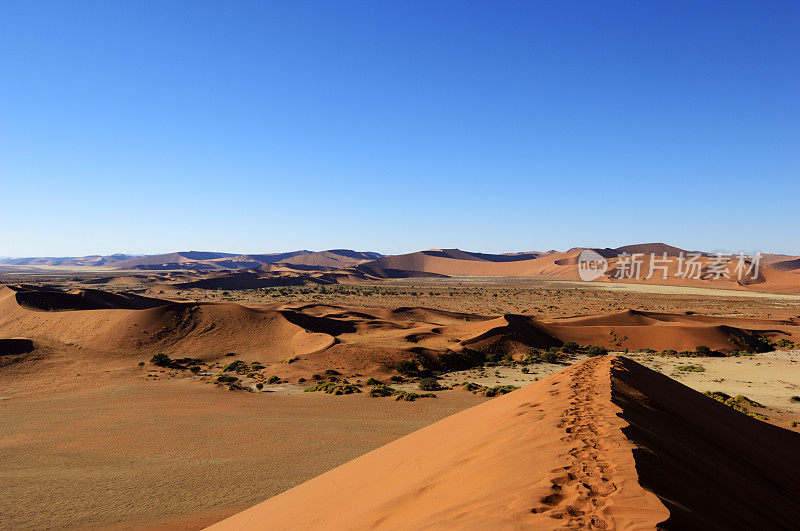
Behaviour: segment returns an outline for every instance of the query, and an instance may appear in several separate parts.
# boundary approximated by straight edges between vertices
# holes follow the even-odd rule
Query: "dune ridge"
[[[782,529],[791,528],[800,516],[800,503],[794,495],[800,488],[800,464],[796,458],[800,436],[746,416],[622,356],[603,356],[589,359],[507,395],[458,413],[380,448],[208,528],[214,530],[270,528],[282,529],[427,528],[477,529],[526,527],[548,529],[580,527],[594,529]]]

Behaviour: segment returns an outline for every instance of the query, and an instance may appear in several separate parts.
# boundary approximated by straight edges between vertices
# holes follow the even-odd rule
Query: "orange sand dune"
[[[653,243],[626,246],[615,249],[592,249],[608,260],[608,270],[597,281],[689,286],[782,293],[800,293],[800,269],[796,268],[793,261],[770,267],[761,267],[757,276],[752,279],[753,273],[743,274],[741,282],[736,271],[737,259],[730,261],[728,274],[718,278],[709,267],[713,267],[715,256],[700,256],[700,278],[693,278],[696,274],[679,275],[677,255],[683,250],[665,244]],[[577,248],[564,252],[516,255],[490,255],[464,252],[457,249],[433,250],[386,257],[360,265],[357,269],[382,278],[398,278],[431,275],[460,276],[533,276],[578,280],[579,257],[583,249]],[[639,274],[629,275],[620,257],[621,252],[642,254]],[[667,279],[663,278],[663,272],[655,266],[650,277],[651,253],[655,253],[658,260],[664,252],[671,261],[667,265]],[[663,265],[657,262],[653,266]]]
[[[651,529],[663,523],[680,529],[787,529],[800,519],[800,503],[794,494],[800,490],[800,462],[796,458],[800,436],[753,419],[623,357],[600,356],[575,365],[517,391],[452,416],[391,443],[208,528],[213,530],[270,529],[400,529],[441,528],[464,529],[535,528]]]
[[[250,307],[232,303],[179,302],[92,290],[74,290],[70,292],[29,287],[1,287],[0,292],[0,338],[25,337],[46,346],[69,346],[121,356],[151,355],[156,352],[213,360],[232,352],[270,365],[278,377],[303,377],[332,367],[360,374],[392,373],[398,360],[415,359],[425,366],[440,367],[442,354],[461,366],[476,360],[475,351],[488,355],[509,353],[517,360],[528,355],[534,348],[545,349],[573,341],[583,346],[598,345],[614,350],[646,348],[692,350],[701,345],[722,351],[760,349],[760,333],[772,338],[800,336],[800,325],[793,321],[713,318],[690,315],[627,311],[597,316],[544,321],[521,315],[486,316],[413,307],[390,309],[369,309],[317,304],[281,304]],[[293,364],[278,363],[294,357]],[[452,359],[453,353],[465,358]]]

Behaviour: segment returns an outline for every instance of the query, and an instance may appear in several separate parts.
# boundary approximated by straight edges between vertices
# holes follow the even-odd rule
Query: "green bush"
[[[696,365],[690,364],[688,365],[681,365],[676,367],[677,370],[684,372],[705,372],[705,368],[700,365]]]
[[[697,346],[695,350],[698,355],[703,356],[707,356],[711,355],[712,352],[710,348],[706,346],[702,345],[698,346]]]
[[[227,365],[223,368],[223,372],[230,372],[243,373],[248,370],[248,365],[244,361],[239,360],[232,362]]]
[[[280,378],[274,375],[272,375],[267,379],[267,383],[269,384],[273,384],[278,383],[281,381]]]
[[[675,356],[679,353],[675,350],[671,349],[661,350],[660,354],[666,356]]]
[[[217,381],[221,383],[231,383],[235,382],[239,379],[238,378],[230,375],[221,375],[217,377]]]
[[[439,382],[434,378],[424,378],[419,381],[418,388],[424,391],[435,391],[441,389]]]
[[[748,407],[763,408],[766,406],[750,399],[743,395],[738,395],[734,397],[720,391],[708,391],[703,394],[721,402],[730,407],[755,418],[766,419],[764,415],[749,410]]]
[[[366,382],[366,385],[376,386],[377,385],[382,385],[382,382],[374,378],[370,377]]]
[[[519,389],[519,387],[512,385],[507,385],[503,386],[496,386],[491,388],[487,388],[484,392],[485,397],[493,397],[498,396],[509,393],[515,390]]]
[[[391,396],[397,392],[396,390],[386,385],[381,384],[374,387],[369,393],[371,397],[382,397]]]
[[[784,349],[793,349],[795,345],[792,341],[785,338],[780,338],[776,343],[777,346]]]
[[[259,390],[262,390],[264,386],[264,384],[260,382],[258,382],[255,387]]]
[[[403,377],[396,375],[392,375],[394,376],[390,376],[389,380],[396,383],[400,383],[404,381],[405,381]]]
[[[572,341],[568,341],[562,346],[561,350],[565,353],[574,353],[578,352],[580,347],[577,343]]]
[[[325,383],[321,383],[311,387],[305,388],[303,392],[324,392],[328,394],[341,395],[357,393],[361,393],[361,390],[357,386],[350,384],[337,384],[333,382],[327,382]]]
[[[603,347],[599,346],[590,346],[587,350],[587,355],[591,357],[597,356],[604,355],[608,354],[608,350]]]
[[[191,372],[196,374],[200,372],[202,369],[201,367],[197,365],[192,365],[194,366],[189,367],[189,369]]]

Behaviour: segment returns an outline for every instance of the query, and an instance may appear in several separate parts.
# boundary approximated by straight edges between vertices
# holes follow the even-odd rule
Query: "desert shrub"
[[[780,338],[776,343],[777,346],[784,349],[792,349],[794,348],[794,344],[792,341],[785,338]]]
[[[677,370],[684,372],[704,372],[705,368],[700,365],[696,365],[690,364],[688,365],[681,365],[676,367]]]
[[[331,376],[340,376],[343,374],[338,371],[333,369],[327,369],[325,372],[326,375]]]
[[[238,378],[230,375],[221,375],[217,377],[217,381],[221,383],[231,383],[235,382],[239,379]]]
[[[322,376],[318,374],[313,374],[311,378],[315,380],[322,380],[323,378]]]
[[[790,401],[793,402],[800,402],[800,396],[795,395],[795,396],[790,397]]]
[[[554,347],[550,347],[548,350],[549,353],[558,354],[561,350],[561,348],[556,346],[552,346]]]
[[[485,397],[493,397],[498,396],[509,393],[515,390],[519,389],[519,387],[512,385],[507,385],[503,386],[496,386],[491,388],[487,388],[484,392]]]
[[[396,401],[413,401],[417,399],[417,398],[436,397],[436,395],[432,393],[426,393],[420,394],[412,392],[399,391],[394,394]]]
[[[397,390],[385,385],[381,384],[374,387],[369,393],[371,397],[381,397],[392,396]]]
[[[675,356],[679,353],[675,350],[671,349],[661,350],[660,354],[666,356]]]
[[[275,375],[271,375],[267,380],[268,385],[269,384],[273,384],[278,383],[281,381],[280,378]]]
[[[698,355],[703,356],[707,356],[711,355],[712,352],[710,348],[706,346],[702,345],[698,346],[697,346],[695,350]]]
[[[230,352],[225,354],[226,357],[231,357],[236,356],[236,353]]]
[[[250,370],[253,371],[258,371],[264,369],[265,367],[264,365],[258,362],[252,362],[250,366]]]
[[[142,361],[138,363],[138,367],[140,367],[140,368],[144,366],[146,362]]]
[[[298,380],[298,382],[302,383],[307,381],[306,378],[302,377],[301,376]]]
[[[742,407],[754,407],[761,408],[765,407],[764,405],[752,400],[747,397],[743,395],[738,395],[731,398],[725,403],[729,402],[733,407],[739,406]]]
[[[527,374],[531,371],[530,370],[528,367],[523,367],[521,370],[522,373]]]
[[[789,426],[793,428],[798,427],[798,421],[791,421],[789,424]]]
[[[401,374],[409,376],[417,373],[418,369],[417,365],[414,361],[408,360],[402,360],[396,363],[396,370]]]
[[[565,353],[574,353],[578,352],[580,347],[577,343],[572,341],[568,341],[562,346],[561,350]]]
[[[704,393],[705,395],[715,399],[730,407],[755,418],[766,419],[764,415],[749,410],[748,407],[764,408],[765,406],[743,395],[738,395],[733,397],[721,391],[709,391]]]
[[[540,355],[540,360],[545,363],[556,363],[559,361],[559,357],[558,352],[548,351]]]
[[[190,366],[189,369],[191,372],[196,374],[200,372],[202,369],[201,367],[197,365],[192,365],[194,366]]]
[[[162,353],[158,353],[153,356],[150,361],[153,365],[164,367],[169,367],[172,363],[172,359],[167,355]]]
[[[357,386],[350,384],[339,384],[332,382],[328,382],[322,383],[304,389],[304,392],[324,392],[328,394],[341,395],[357,393],[361,393],[361,390]]]
[[[390,376],[389,380],[393,382],[398,383],[405,381],[405,380],[402,376],[394,375],[392,376]]]
[[[418,388],[424,391],[433,391],[442,389],[439,383],[435,378],[424,378],[419,381]]]
[[[255,387],[259,390],[262,390],[264,386],[264,384],[260,382],[258,382]]]
[[[482,394],[487,397],[493,397],[502,395],[513,391],[519,388],[519,387],[512,385],[489,387],[472,382],[463,382],[461,385],[462,388],[475,394]]]
[[[724,402],[731,398],[731,396],[723,392],[719,391],[708,391],[703,394],[721,402]]]
[[[704,394],[736,410],[756,418],[765,419],[765,416],[749,410],[750,407],[763,408],[765,404],[761,404],[742,395],[732,396],[721,391],[706,391]]]
[[[223,368],[223,372],[230,372],[243,373],[248,369],[248,365],[244,361],[239,360],[232,362],[227,365]]]
[[[382,382],[374,378],[370,377],[366,382],[366,385],[376,386],[377,385],[382,385]]]
[[[605,355],[609,352],[604,347],[598,346],[590,346],[587,350],[587,355],[591,356],[591,357],[603,355]]]

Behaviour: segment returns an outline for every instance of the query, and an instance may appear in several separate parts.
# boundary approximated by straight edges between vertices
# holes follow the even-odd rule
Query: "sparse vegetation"
[[[765,415],[747,409],[753,407],[758,408],[764,408],[765,406],[743,395],[730,396],[726,393],[719,391],[707,391],[704,394],[724,404],[750,416],[761,419],[766,419]]]
[[[676,367],[677,371],[688,372],[704,372],[705,368],[700,365],[688,364],[690,365],[681,365]]]
[[[328,394],[341,395],[357,393],[361,393],[361,390],[357,386],[350,384],[339,384],[332,382],[325,382],[304,389],[304,392],[323,392]]]
[[[167,355],[162,353],[158,353],[151,358],[150,363],[157,366],[166,367],[170,367],[172,363],[172,359]]]
[[[238,381],[238,378],[230,375],[221,375],[217,377],[217,382],[221,383],[225,383],[229,384]]]
[[[793,349],[796,347],[795,346],[794,342],[788,339],[784,338],[781,338],[777,340],[776,345],[781,348],[784,349]]]
[[[434,378],[424,378],[419,381],[418,388],[424,391],[432,391],[441,390],[442,388],[438,381]]]
[[[281,379],[277,376],[275,375],[271,375],[267,380],[267,384],[273,384],[280,383]]]
[[[223,368],[223,372],[235,372],[241,374],[248,370],[248,365],[244,361],[240,360],[235,361],[230,363]]]
[[[462,388],[475,394],[482,394],[487,397],[493,397],[503,395],[518,389],[519,387],[512,385],[489,387],[472,382],[463,382],[461,385]]]
[[[599,346],[590,346],[587,350],[586,352],[588,356],[592,357],[597,356],[604,355],[608,354],[608,350],[603,347]]]

